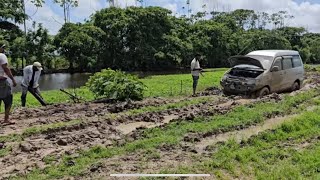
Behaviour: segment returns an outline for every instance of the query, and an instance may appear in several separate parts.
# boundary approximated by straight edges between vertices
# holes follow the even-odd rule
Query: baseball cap
[[[37,62],[34,62],[33,65],[34,66],[38,68],[38,70],[41,70],[39,71],[43,70],[41,63]]]
[[[4,44],[0,44],[1,45],[0,48],[5,48],[7,46]]]

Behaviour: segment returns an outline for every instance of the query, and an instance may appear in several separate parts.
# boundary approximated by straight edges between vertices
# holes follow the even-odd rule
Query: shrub
[[[94,93],[96,97],[104,97],[118,100],[122,101],[128,99],[137,100],[141,100],[143,97],[143,90],[144,92],[146,86],[140,81],[139,81],[138,77],[133,75],[127,74],[118,70],[116,71],[109,69],[105,69],[100,72],[96,73],[92,76],[91,76],[86,84],[87,87]]]

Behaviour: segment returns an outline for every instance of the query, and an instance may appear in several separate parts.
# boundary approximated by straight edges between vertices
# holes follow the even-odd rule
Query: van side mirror
[[[272,66],[274,67],[271,69],[272,72],[276,72],[280,70],[279,67],[280,66]]]

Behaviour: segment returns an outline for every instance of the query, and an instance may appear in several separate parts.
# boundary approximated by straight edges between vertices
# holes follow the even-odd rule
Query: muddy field
[[[131,101],[111,104],[94,103],[72,104],[59,104],[37,109],[15,109],[11,116],[17,125],[6,126],[0,127],[0,148],[4,153],[0,155],[0,180],[15,176],[22,177],[35,169],[43,170],[47,167],[61,164],[65,155],[77,157],[80,151],[87,150],[98,145],[105,147],[117,147],[144,138],[145,129],[164,128],[170,124],[182,121],[193,121],[200,117],[208,117],[227,114],[235,108],[244,105],[248,106],[263,102],[278,102],[282,100],[284,95],[272,94],[261,99],[250,99],[242,97],[224,97],[220,90],[215,88],[211,88],[201,93],[196,97],[188,97],[176,99],[153,98],[138,102]],[[67,175],[64,179],[94,179],[98,178],[109,179],[109,173],[154,173],[159,171],[159,167],[165,167],[172,170],[179,165],[187,165],[195,160],[199,162],[211,155],[207,150],[211,148],[216,144],[227,140],[231,137],[235,138],[238,142],[256,135],[263,131],[272,129],[295,115],[287,115],[283,116],[271,115],[263,124],[241,125],[227,131],[223,129],[214,132],[206,133],[191,132],[185,135],[179,146],[164,145],[156,150],[156,154],[143,152],[135,152],[104,159],[94,165],[88,166],[81,176],[72,177]],[[292,96],[317,88],[320,82],[318,73],[309,73],[305,84],[301,90],[288,94]],[[156,108],[171,104],[190,101],[194,101],[207,96],[211,101],[201,101],[180,107]],[[154,106],[155,110],[136,113],[130,110],[146,108]],[[53,162],[47,163],[48,157],[54,158]],[[75,162],[70,160],[68,165],[73,166]],[[194,154],[203,154],[195,158]]]

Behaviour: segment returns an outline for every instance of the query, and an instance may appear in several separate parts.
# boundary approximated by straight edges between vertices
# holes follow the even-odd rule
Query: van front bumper
[[[221,86],[223,87],[223,91],[224,91],[231,94],[247,94],[245,95],[251,94],[251,93],[256,91],[257,89],[256,85],[254,84],[246,84],[242,82],[230,82],[220,81]]]

